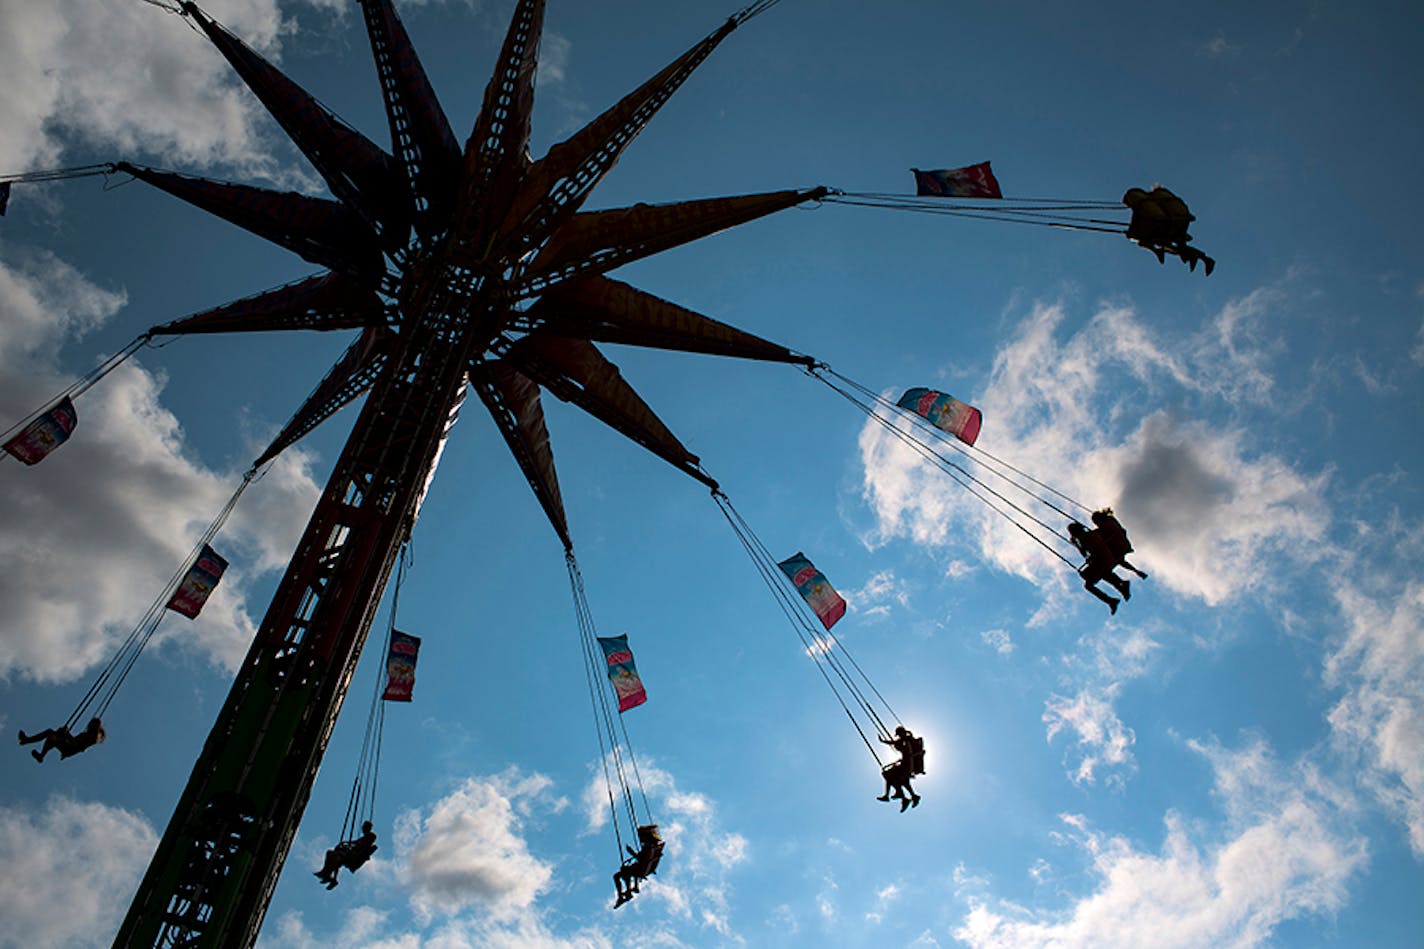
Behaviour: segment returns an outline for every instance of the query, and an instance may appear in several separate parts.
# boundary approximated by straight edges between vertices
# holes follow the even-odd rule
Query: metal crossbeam
[[[817,200],[829,192],[821,187],[812,189],[690,201],[661,205],[637,205],[630,208],[578,214],[557,231],[527,267],[525,276],[513,283],[511,295],[517,299],[538,295],[577,277],[604,273],[623,265],[804,202]]]
[[[368,330],[341,357],[269,446],[253,463],[255,467],[265,464],[371,388],[378,378],[382,369],[389,360],[389,348],[392,342],[387,334]]]
[[[387,248],[400,249],[406,245],[410,226],[410,212],[401,199],[400,169],[392,157],[317,101],[314,97],[192,3],[183,2],[183,11],[194,20],[316,169],[337,199],[357,210]]]
[[[458,212],[464,219],[460,230],[471,236],[485,234],[488,221],[498,221],[526,161],[525,155],[529,138],[535,68],[544,15],[544,0],[519,0],[493,73],[485,91],[483,106],[465,149],[464,187]]]
[[[428,239],[443,229],[453,208],[452,194],[458,174],[459,146],[418,56],[390,0],[359,0],[380,82],[395,155],[403,167],[409,188],[407,198],[413,208],[417,230]]]
[[[471,382],[490,413],[542,508],[566,549],[572,549],[572,544],[540,403],[538,386],[517,370],[497,363],[487,363],[471,369]]]
[[[339,274],[325,272],[149,329],[151,335],[175,335],[286,330],[306,330],[325,331],[391,325],[396,322],[396,311],[386,305],[375,292]]]
[[[712,33],[563,143],[557,145],[526,174],[526,184],[503,229],[512,239],[514,257],[538,246],[549,234],[578,209],[596,184],[612,169],[625,148],[720,43],[738,26],[734,18]]]

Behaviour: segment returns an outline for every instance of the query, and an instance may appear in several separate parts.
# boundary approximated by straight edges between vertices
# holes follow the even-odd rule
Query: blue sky
[[[982,446],[1087,501],[1118,509],[1151,576],[1113,618],[1053,561],[942,476],[920,468],[822,384],[789,367],[609,347],[612,359],[714,476],[774,553],[806,552],[851,601],[838,632],[929,751],[921,806],[906,815],[875,801],[880,779],[704,488],[591,419],[549,399],[547,412],[572,532],[600,631],[629,634],[651,700],[626,718],[670,855],[638,900],[611,914],[615,843],[596,803],[597,753],[559,545],[493,427],[472,402],[455,429],[417,531],[398,623],[425,639],[414,704],[388,710],[374,862],[329,894],[309,876],[339,832],[380,650],[368,649],[266,921],[263,946],[1408,946],[1424,936],[1424,501],[1420,489],[1424,356],[1418,48],[1424,14],[1415,4],[999,5],[787,1],[733,34],[630,148],[589,207],[823,185],[864,192],[908,192],[909,170],[991,160],[1007,195],[1106,198],[1160,181],[1192,203],[1196,242],[1220,262],[1213,277],[1157,261],[1121,238],[836,206],[791,210],[620,270],[614,277],[819,358],[875,390],[938,386],[983,408]],[[341,335],[188,338],[141,354],[81,399],[76,436],[39,468],[0,462],[0,738],[62,721],[271,436],[350,340]],[[354,414],[346,412],[292,450],[248,493],[216,544],[234,565],[198,622],[169,616],[106,718],[110,740],[90,754],[37,767],[15,747],[0,786],[0,945],[107,945]],[[139,0],[0,2],[0,172],[122,159],[317,192],[316,179],[198,33]],[[90,180],[19,188],[0,227],[0,417],[18,418],[148,326],[298,277],[312,266],[138,183],[107,190]],[[538,155],[715,27],[733,8],[697,1],[549,4],[532,149]],[[378,142],[385,125],[359,15],[338,0],[213,0],[206,8]],[[454,126],[468,131],[512,5],[434,1],[400,7]]]

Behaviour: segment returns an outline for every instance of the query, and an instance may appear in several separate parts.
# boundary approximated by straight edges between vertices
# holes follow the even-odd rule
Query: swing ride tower
[[[117,935],[115,946],[249,946],[254,943],[394,563],[411,530],[467,387],[479,394],[566,549],[571,548],[539,397],[544,389],[581,408],[712,488],[716,484],[593,344],[611,342],[809,365],[808,358],[601,275],[618,266],[827,194],[820,188],[584,212],[582,202],[644,125],[727,35],[778,0],[754,2],[537,162],[526,152],[543,0],[519,0],[471,136],[460,149],[390,0],[359,0],[377,68],[394,149],[388,153],[357,133],[191,2],[180,11],[205,33],[327,182],[332,200],[215,181],[124,163],[116,168],[274,242],[327,269],[312,277],[155,328],[154,335],[289,329],[359,329],[362,333],[257,463],[258,467],[359,395],[367,399],[294,552]]]

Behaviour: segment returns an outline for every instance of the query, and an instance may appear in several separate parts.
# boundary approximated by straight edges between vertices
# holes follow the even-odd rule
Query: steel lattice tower
[[[526,152],[544,2],[519,0],[472,133],[461,149],[390,0],[359,0],[377,68],[393,144],[389,153],[356,131],[190,2],[182,11],[206,34],[326,181],[331,199],[205,179],[124,163],[120,169],[292,251],[326,270],[309,278],[154,328],[159,335],[283,329],[360,330],[359,336],[259,460],[262,465],[350,401],[366,394],[364,406],[268,608],[115,941],[115,946],[248,946],[254,943],[400,546],[410,533],[454,415],[471,387],[489,411],[566,548],[572,548],[539,397],[544,390],[573,403],[711,487],[716,485],[594,344],[611,342],[805,364],[805,357],[602,275],[617,266],[824,195],[821,188],[585,212],[581,204],[645,124],[728,34],[777,0],[754,2],[540,160]]]

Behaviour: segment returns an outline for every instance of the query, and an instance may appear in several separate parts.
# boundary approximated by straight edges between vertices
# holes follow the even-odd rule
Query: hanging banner
[[[810,606],[828,631],[846,612],[846,601],[834,590],[823,574],[800,552],[799,552],[786,560],[780,562],[779,566]]]
[[[66,396],[57,404],[34,420],[18,434],[3,445],[3,450],[27,465],[33,465],[37,463],[70,437],[77,424],[77,414],[70,398]]]
[[[218,584],[229,562],[215,553],[210,546],[204,545],[196,560],[167,604],[167,608],[191,619],[197,617],[212,591]]]
[[[636,669],[633,657],[627,642],[627,634],[621,636],[608,638],[596,637],[604,652],[608,665],[608,675],[613,684],[619,700],[619,713],[647,702],[647,695]]]
[[[911,168],[916,180],[917,196],[930,196],[1002,199],[1002,193],[988,161],[954,169],[924,171]]]
[[[911,388],[906,391],[897,402],[898,406],[918,414],[936,427],[948,432],[967,444],[972,446],[977,438],[982,424],[982,414],[979,409],[958,400],[948,394],[925,388]]]
[[[391,636],[391,643],[387,660],[387,684],[382,696],[383,701],[411,702],[415,677],[415,671],[421,639],[393,629]]]

